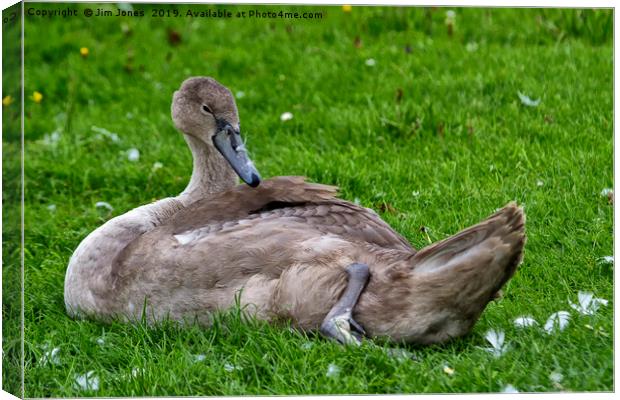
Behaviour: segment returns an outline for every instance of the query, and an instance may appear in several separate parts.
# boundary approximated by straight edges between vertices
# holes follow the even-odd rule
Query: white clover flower
[[[456,15],[455,11],[453,10],[447,10],[446,13],[445,23],[448,25],[453,24],[455,23]]]
[[[290,112],[285,112],[281,114],[280,119],[280,120],[284,122],[284,121],[288,121],[293,119],[293,114]]]
[[[138,149],[134,148],[131,148],[126,151],[128,160],[133,162],[138,161],[140,157],[140,153]]]
[[[331,378],[337,377],[340,373],[340,366],[339,368],[336,364],[330,363],[328,366],[328,368],[326,374],[327,377],[333,377]]]

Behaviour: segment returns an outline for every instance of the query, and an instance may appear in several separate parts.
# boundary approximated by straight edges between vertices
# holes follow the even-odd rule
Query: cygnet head
[[[172,111],[172,117],[176,127],[185,134],[199,140],[207,146],[216,148],[228,162],[240,178],[250,186],[255,187],[260,183],[260,176],[253,163],[249,158],[239,131],[239,119],[236,104],[230,91],[211,77],[193,77],[184,81],[179,89],[173,94]]]

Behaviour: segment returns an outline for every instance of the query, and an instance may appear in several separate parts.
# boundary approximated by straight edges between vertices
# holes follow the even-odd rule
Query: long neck
[[[189,135],[184,135],[186,141],[191,149],[193,157],[193,169],[190,181],[184,191],[180,194],[178,198],[184,205],[188,205],[210,193],[216,193],[231,188],[237,184],[237,179],[236,175],[225,159],[212,147],[208,146],[201,141]]]

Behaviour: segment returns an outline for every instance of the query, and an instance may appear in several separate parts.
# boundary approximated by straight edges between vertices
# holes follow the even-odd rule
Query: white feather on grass
[[[40,360],[41,365],[45,365],[49,363],[51,364],[58,365],[60,364],[60,358],[59,356],[60,348],[56,347],[51,350],[45,351],[42,356]],[[47,346],[44,347],[47,348]]]
[[[110,210],[108,211],[112,211],[113,209],[113,208],[110,204],[110,203],[102,201],[100,201],[95,204],[96,209],[97,208],[104,208]]]
[[[520,92],[517,92],[518,96],[522,103],[523,104],[529,107],[536,107],[540,104],[541,100],[539,99],[534,100],[532,99],[528,96]]]
[[[490,343],[492,347],[484,349],[488,351],[496,357],[500,357],[502,355],[508,350],[508,346],[505,342],[505,335],[504,331],[491,329],[486,332],[485,336],[486,340]]]
[[[527,314],[526,316],[522,316],[518,317],[514,320],[514,325],[517,327],[522,328],[534,326],[538,324],[537,321]]]
[[[89,390],[96,391],[99,389],[99,378],[95,375],[95,371],[91,370],[84,374],[79,375],[75,374],[75,379],[73,387],[78,390],[85,391]]]
[[[607,306],[608,301],[604,299],[594,297],[593,293],[580,291],[578,294],[578,304],[572,303],[569,299],[569,305],[575,310],[581,314],[586,315],[593,315],[599,310],[600,305]]]
[[[554,313],[550,316],[545,324],[544,329],[548,334],[550,334],[557,330],[561,331],[565,329],[569,322],[570,316],[569,312],[565,311],[559,311]]]

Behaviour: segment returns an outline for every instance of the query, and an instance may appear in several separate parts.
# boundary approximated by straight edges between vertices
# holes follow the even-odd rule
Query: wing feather
[[[373,211],[337,198],[337,187],[327,185],[305,182],[305,177],[293,176],[286,176],[264,180],[256,189],[245,185],[240,185],[228,191],[212,195],[193,204],[177,214],[170,223],[171,231],[174,235],[198,229],[209,233],[232,227],[245,220],[260,218],[267,221],[277,218],[306,225],[323,233],[339,235],[346,239],[400,250],[415,251],[407,241],[387,224]]]

